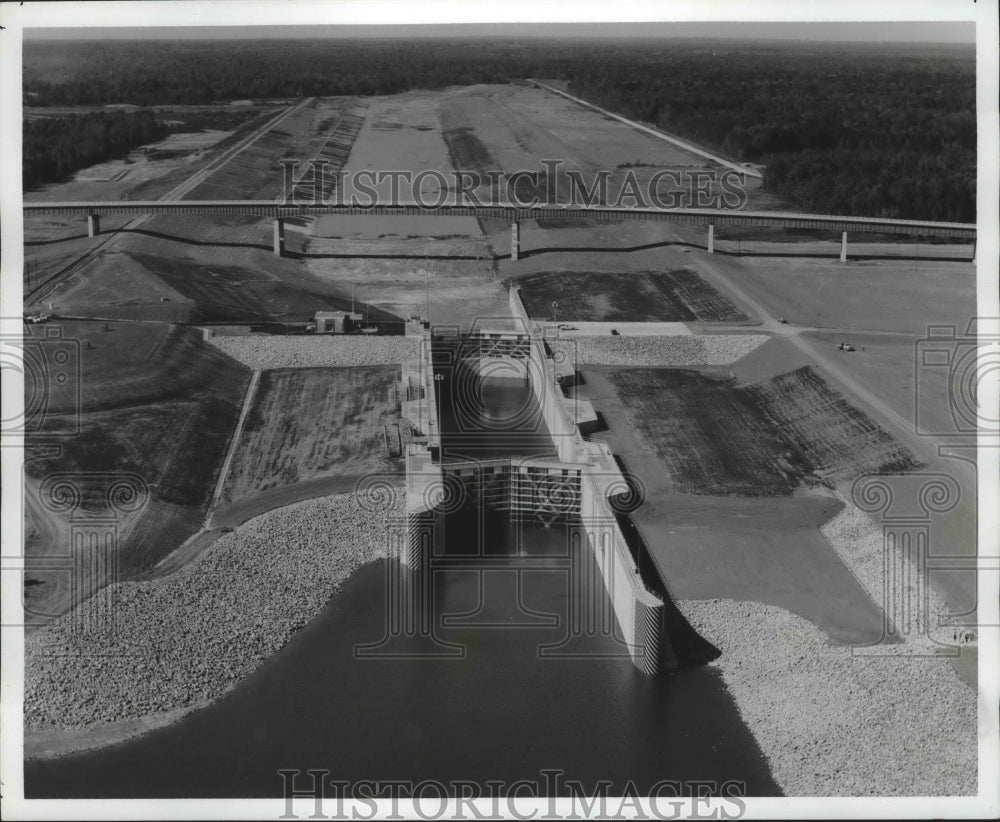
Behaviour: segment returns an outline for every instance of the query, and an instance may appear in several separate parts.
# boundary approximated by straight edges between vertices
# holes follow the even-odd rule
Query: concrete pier
[[[848,235],[847,231],[842,231],[842,239],[840,257],[840,262],[847,262],[847,251]]]
[[[714,254],[714,224],[710,223],[708,226],[708,232],[707,249],[709,254]]]
[[[88,236],[94,237],[100,234],[100,216],[96,214],[88,214]]]
[[[276,257],[284,257],[285,244],[284,227],[284,220],[279,218],[274,220],[273,227],[273,252]]]
[[[520,256],[520,237],[519,222],[515,219],[512,223],[511,232],[511,259],[515,261],[519,260]]]

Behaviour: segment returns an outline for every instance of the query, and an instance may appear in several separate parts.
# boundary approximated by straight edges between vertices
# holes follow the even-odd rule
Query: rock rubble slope
[[[547,340],[555,357],[566,357],[570,363],[590,365],[663,366],[729,365],[745,356],[769,338],[765,335],[682,335],[664,336],[645,335],[641,336],[612,336],[578,337],[562,340]]]
[[[678,602],[692,626],[724,652],[715,663],[743,718],[769,763],[773,776],[787,796],[938,796],[975,794],[977,783],[977,695],[961,681],[946,659],[922,654],[900,655],[857,654],[849,647],[830,646],[823,633],[809,622],[782,609],[753,602],[716,600]]]
[[[386,555],[391,515],[401,511],[402,491],[386,487],[376,494],[344,494],[298,503],[261,515],[220,538],[200,556],[168,576],[147,581],[118,583],[105,592],[114,610],[114,633],[73,630],[85,603],[48,626],[28,633],[25,651],[25,730],[75,729],[208,704],[233,687],[288,641],[291,635],[321,611],[332,594],[356,568]]]
[[[399,336],[280,336],[212,336],[207,340],[228,355],[254,369],[266,369],[333,366],[398,365],[404,361],[418,358],[422,338]]]

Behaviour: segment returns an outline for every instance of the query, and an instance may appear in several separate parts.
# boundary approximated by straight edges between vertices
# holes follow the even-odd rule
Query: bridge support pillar
[[[714,223],[709,223],[708,227],[708,231],[707,250],[709,254],[714,254]]]
[[[519,222],[515,219],[512,223],[511,232],[511,259],[516,262],[520,257],[520,235]]]
[[[843,231],[842,234],[841,250],[840,255],[840,260],[843,264],[847,262],[847,255],[848,235],[847,231]]]
[[[285,244],[284,227],[284,220],[279,218],[274,220],[273,227],[273,252],[276,257],[284,257]]]
[[[96,214],[88,214],[88,236],[94,237],[100,234],[100,216]]]

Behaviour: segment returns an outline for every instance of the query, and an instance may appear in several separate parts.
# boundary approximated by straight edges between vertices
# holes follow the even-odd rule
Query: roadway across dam
[[[732,209],[685,208],[671,209],[546,204],[524,205],[511,203],[466,205],[454,204],[384,203],[359,204],[288,203],[279,201],[211,201],[160,200],[144,201],[33,202],[23,204],[24,216],[63,216],[87,218],[90,237],[100,234],[100,217],[168,214],[253,216],[273,219],[273,252],[281,257],[285,250],[284,221],[289,218],[342,215],[347,216],[419,216],[468,217],[506,221],[511,223],[511,259],[519,260],[521,239],[520,223],[528,220],[571,221],[584,217],[606,222],[629,221],[655,221],[708,226],[707,252],[714,253],[715,231],[717,226],[732,226],[839,231],[841,235],[841,261],[848,259],[848,233],[897,235],[912,237],[952,238],[972,241],[974,258],[977,229],[975,224],[783,212],[755,212]]]

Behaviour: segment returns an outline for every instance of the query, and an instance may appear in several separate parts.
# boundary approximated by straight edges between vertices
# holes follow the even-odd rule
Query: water
[[[448,567],[420,577],[386,561],[357,570],[323,612],[257,672],[218,703],[170,727],[104,750],[25,765],[26,793],[32,797],[281,797],[283,785],[278,769],[326,769],[337,779],[434,779],[445,781],[531,780],[545,793],[542,770],[557,769],[586,786],[610,779],[619,795],[629,781],[642,793],[661,780],[742,780],[748,795],[778,795],[778,788],[716,671],[699,666],[652,678],[637,672],[613,633],[597,630],[573,643],[566,643],[570,624],[569,563],[572,552],[565,527],[515,526],[494,518],[482,523],[474,516],[448,523]],[[428,587],[435,634],[384,641],[396,583],[411,592]],[[493,387],[483,395],[511,403],[511,394]],[[541,648],[576,654],[539,657]],[[606,601],[596,596],[594,609],[606,609]],[[540,444],[531,435],[525,448]],[[480,562],[462,562],[476,554]]]

